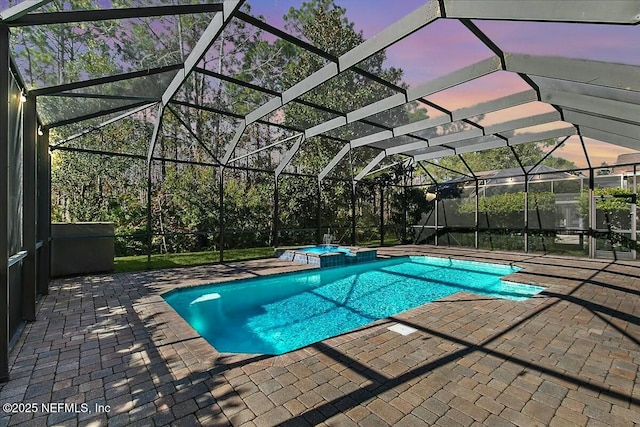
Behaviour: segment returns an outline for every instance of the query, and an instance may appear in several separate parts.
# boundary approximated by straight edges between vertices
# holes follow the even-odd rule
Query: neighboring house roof
[[[617,173],[632,172],[634,171],[634,167],[631,163],[640,163],[640,152],[620,154],[616,160],[616,164],[621,164],[624,166],[617,166],[613,167],[613,173]]]

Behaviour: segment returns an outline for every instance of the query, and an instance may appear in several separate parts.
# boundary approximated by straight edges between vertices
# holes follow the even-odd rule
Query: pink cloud
[[[552,157],[565,159],[572,162],[582,169],[582,167],[586,168],[588,166],[586,160],[580,141],[578,136],[572,136],[566,140],[562,147],[559,148],[552,153]]]
[[[588,138],[584,138],[586,148],[589,155],[592,166],[600,166],[603,162],[610,165],[616,163],[617,157],[621,154],[636,152],[636,151],[623,147],[603,142]]]
[[[488,126],[508,121],[532,116],[549,112],[554,111],[554,108],[548,104],[536,101],[494,112],[486,114],[478,123],[483,126]]]
[[[588,138],[584,138],[585,145],[592,166],[596,167],[604,163],[611,165],[615,164],[619,155],[634,152],[633,150]],[[561,158],[571,161],[581,168],[587,168],[588,166],[583,149],[578,136],[571,136],[561,147],[553,152],[552,157]]]
[[[499,71],[459,85],[437,93],[428,97],[429,100],[442,106],[450,110],[453,110],[500,98],[514,93],[526,90],[530,88],[520,77],[513,73]]]

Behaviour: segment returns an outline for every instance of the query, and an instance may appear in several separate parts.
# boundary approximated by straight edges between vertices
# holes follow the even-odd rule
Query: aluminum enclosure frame
[[[292,101],[302,94],[355,65],[364,58],[402,39],[412,32],[426,26],[438,18],[459,19],[469,26],[469,19],[488,19],[601,23],[638,24],[638,16],[632,14],[638,10],[638,5],[633,2],[616,5],[613,11],[590,7],[587,14],[579,14],[570,7],[554,8],[555,16],[545,15],[544,11],[535,11],[535,1],[518,2],[517,8],[490,0],[475,2],[453,0],[438,3],[429,2],[371,39],[339,58],[335,58],[338,68],[331,72],[332,64],[320,71],[317,78],[305,80],[279,96],[280,101],[273,101],[246,115],[222,161],[224,165],[231,158],[232,150],[248,125],[259,120],[262,116]],[[618,64],[611,70],[611,64],[580,60],[541,57],[537,58],[518,54],[501,53],[496,46],[502,68],[491,68],[479,72],[478,65],[469,67],[476,73],[470,79],[501,69],[525,75],[529,74],[576,81],[611,87],[623,87],[634,90],[640,75],[637,67]],[[347,114],[346,120],[340,117],[305,131],[306,138],[322,134],[344,125],[358,121],[402,104],[403,96],[399,94]],[[636,111],[636,105],[610,103],[584,111],[580,107],[593,98],[581,103],[573,97],[569,100],[534,87],[538,95],[538,100],[553,104],[559,111],[563,108],[580,113],[602,114],[602,108],[613,107],[618,111]],[[408,102],[466,81],[457,77],[458,71],[439,79],[452,82],[448,84],[432,82],[406,91],[403,101]],[[158,8],[152,11],[117,10],[109,12],[120,17],[153,16],[165,13],[187,13],[182,11]],[[48,13],[41,23],[68,22],[66,12]],[[166,90],[162,100],[166,105],[185,76],[181,80],[177,75],[171,88]],[[627,133],[625,136],[632,139],[614,137],[606,141],[627,146],[635,144],[635,138]],[[575,70],[577,64],[585,64],[588,69],[583,76],[568,73],[568,69]],[[12,26],[17,26],[29,19],[24,12],[7,23]],[[288,35],[287,40],[309,49],[308,44]],[[595,82],[592,76],[594,70],[602,74],[606,68],[607,72]],[[329,164],[320,174],[320,179],[326,176],[331,169]],[[238,11],[237,16],[250,20],[250,16]],[[275,32],[274,28],[263,23],[262,28]],[[597,128],[590,135],[604,135]],[[99,15],[93,14],[85,19],[97,19]],[[404,134],[396,129],[393,136]],[[624,118],[637,117],[632,112]],[[496,62],[492,59],[483,62],[488,64]],[[380,136],[388,136],[388,131],[383,131]],[[351,142],[351,149],[359,146]],[[221,10],[220,5],[211,10]],[[279,36],[287,36],[281,30]],[[451,114],[451,120],[459,117]],[[484,39],[483,33],[476,35]],[[39,89],[38,94],[46,93]],[[586,7],[592,3],[584,2]],[[435,83],[437,89],[431,89]],[[316,54],[320,49],[314,48]],[[552,103],[558,101],[559,106]],[[326,58],[332,57],[325,53]]]
[[[449,74],[424,85],[408,90],[401,90],[398,94],[346,114],[303,131],[307,139],[371,116],[389,109],[501,69],[505,71],[515,72],[524,77],[528,75],[579,82],[608,87],[623,87],[627,90],[637,90],[638,67],[616,64],[611,73],[611,64],[592,61],[527,56],[519,54],[504,53],[471,23],[470,19],[514,20],[546,22],[596,23],[638,25],[638,2],[626,2],[594,7],[592,2],[583,2],[587,12],[578,12],[573,6],[555,5],[552,15],[538,8],[534,1],[509,2],[454,0],[439,1],[431,1],[339,58],[335,58],[301,40],[241,12],[235,12],[237,18],[258,26],[266,31],[331,60],[328,66],[281,94],[275,99],[245,116],[222,162],[227,163],[237,142],[249,124],[260,121],[261,117],[290,102],[297,102],[299,96],[348,69],[353,68],[358,72],[357,63],[438,19],[458,19],[474,32],[476,36],[496,53],[497,57]],[[227,1],[224,6],[203,6],[197,10],[193,7],[157,7],[111,10],[104,12],[88,11],[73,18],[68,12],[28,14],[48,1],[30,1],[3,12],[4,23],[9,26],[36,25],[105,19],[128,18],[199,12],[225,11],[231,2]],[[637,105],[617,102],[562,96],[541,89],[534,85],[533,90],[537,95],[537,100],[551,103],[564,119],[564,110],[580,115],[600,114],[608,107],[614,107],[616,112],[635,111]],[[418,154],[417,160],[496,147],[500,145],[497,140],[478,139],[478,143],[452,150],[447,144],[459,141],[474,141],[469,137],[478,135],[478,131],[471,131],[466,136],[444,135],[426,145],[440,145],[444,147],[427,155]],[[632,148],[638,140],[634,123],[613,136],[607,134],[611,124],[601,120],[590,123],[594,128],[585,125],[584,121],[573,124],[584,128],[584,135]],[[376,135],[349,142],[348,149],[344,149],[320,172],[319,180],[324,179],[335,165],[352,149],[362,146],[376,147],[375,142],[424,129],[419,125],[413,124],[404,129],[385,130]],[[172,101],[171,97],[198,62],[188,58],[184,66],[160,99],[164,105]],[[449,113],[450,122],[482,111],[476,106]],[[126,108],[105,111],[54,124],[58,126],[127,109]],[[134,72],[131,76],[114,76],[92,82],[71,84],[82,87],[133,77]],[[384,152],[391,154],[410,154],[419,143],[404,147],[398,146]],[[63,88],[46,88],[33,91],[38,95],[62,91]],[[204,34],[199,43],[209,46],[216,37]],[[492,133],[504,140],[496,128],[482,129],[482,135],[486,136]],[[499,102],[496,100],[494,108],[508,108],[509,102],[506,97]],[[582,74],[568,73],[581,63],[587,68]],[[602,73],[606,74],[597,80],[591,78],[594,72]],[[532,92],[522,93],[521,100],[528,99]],[[636,117],[632,112],[624,117],[633,121]],[[287,164],[296,153],[288,153]],[[367,166],[367,173],[375,166],[375,162]],[[385,158],[379,154],[376,158],[377,163]],[[598,128],[598,122],[608,129]],[[535,123],[544,123],[542,117]],[[593,107],[594,102],[604,105]],[[556,116],[546,115],[550,119]]]

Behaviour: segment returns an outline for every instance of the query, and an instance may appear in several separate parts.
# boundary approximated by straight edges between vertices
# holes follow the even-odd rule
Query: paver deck
[[[11,381],[0,386],[0,403],[86,403],[92,412],[62,412],[0,413],[0,425],[179,425],[262,426],[275,425],[386,426],[462,426],[609,425],[618,427],[640,425],[640,384],[637,379],[640,362],[640,263],[603,261],[422,246],[407,246],[379,249],[380,255],[424,254],[474,260],[512,263],[525,268],[509,279],[546,286],[545,292],[521,303],[462,292],[282,356],[220,354],[186,324],[159,296],[174,287],[309,268],[273,259],[152,272],[99,275],[55,280],[38,307],[37,321],[28,324],[11,353]],[[397,322],[418,330],[404,337],[386,328]],[[96,404],[108,407],[110,412],[95,412]]]

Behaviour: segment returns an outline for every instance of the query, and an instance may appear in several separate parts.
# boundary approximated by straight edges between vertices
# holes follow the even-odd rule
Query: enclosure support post
[[[637,178],[636,180],[637,165],[634,164],[633,169],[633,193],[634,195],[633,202],[631,206],[631,252],[633,260],[637,260],[637,196]]]
[[[9,186],[9,78],[10,63],[9,56],[9,29],[4,25],[0,24],[0,146],[0,279],[0,381],[8,381],[9,377],[8,349],[9,343],[9,309],[8,305],[9,299],[9,252],[9,210],[8,206]]]
[[[274,201],[273,226],[272,233],[272,239],[273,245],[276,249],[279,245],[279,198],[278,179],[278,175],[275,175],[274,186],[274,195],[273,193]]]
[[[474,248],[478,250],[479,244],[479,181],[476,177],[475,182],[475,214],[474,219],[475,223],[474,238]]]
[[[28,252],[23,262],[22,277],[22,318],[27,321],[34,321],[36,317],[36,265],[36,178],[36,136],[37,116],[34,96],[29,96],[27,100],[23,105],[23,139],[22,143],[23,151],[23,204],[22,221],[23,249]]]
[[[435,231],[434,236],[434,242],[435,246],[438,246],[438,241],[439,221],[439,217],[438,213],[439,209],[438,198],[436,197],[434,201],[434,205],[435,213],[434,211],[435,216],[434,221],[434,227]]]
[[[525,173],[524,178],[525,178],[524,189],[524,252],[527,253],[529,252],[529,199],[528,201],[529,193],[529,177],[527,173]]]
[[[222,262],[224,261],[224,201],[224,166],[220,166],[219,171],[219,215],[218,219],[219,231],[219,261]]]
[[[407,240],[407,214],[408,216],[407,207],[407,178],[403,167],[403,213],[402,224],[403,228],[402,233],[402,244],[405,244]]]
[[[595,234],[596,218],[595,214],[596,210],[596,204],[594,200],[594,171],[590,159],[589,154],[586,148],[580,127],[576,127],[577,131],[589,171],[589,179],[588,184],[589,188],[588,219],[589,252],[589,258],[595,258],[596,252],[596,236]],[[581,178],[581,194],[583,187],[583,183]]]
[[[589,170],[589,254],[590,258],[596,258],[596,236],[595,232],[596,222],[596,203],[594,199],[594,173],[593,168],[590,167]]]
[[[321,220],[322,222],[321,213],[321,182],[322,181],[318,180],[317,191],[317,196],[316,219],[316,223],[317,227],[316,234],[316,242],[321,243],[322,243]]]
[[[152,198],[151,191],[152,193],[151,178],[151,165],[149,164],[147,168],[147,199],[146,203],[147,217],[146,231],[147,243],[147,262],[149,265],[151,260],[152,244],[152,215],[151,210]]]
[[[48,291],[50,274],[50,251],[51,207],[51,160],[49,152],[49,129],[42,129],[42,135],[38,135],[38,164],[37,169],[38,188],[37,237],[42,243],[38,258],[38,274],[37,292],[42,295],[47,295]]]
[[[160,104],[157,111],[152,136],[151,138],[147,155],[147,231],[147,262],[149,265],[151,260],[153,231],[152,226],[152,181],[151,183],[152,173],[153,155],[157,141],[162,125],[162,119],[164,111],[164,105]]]
[[[357,181],[353,180],[351,185],[352,189],[351,194],[351,245],[354,246],[356,245],[356,189]]]
[[[382,184],[380,184],[380,246],[384,246],[384,238],[385,234],[384,221],[384,188]]]
[[[583,219],[582,218],[578,221],[580,221],[579,226],[580,224],[579,245],[579,249],[583,251],[584,245],[584,235],[583,231],[584,227]],[[584,177],[580,177],[580,195],[581,197],[584,193]],[[590,215],[589,213],[588,216]]]

